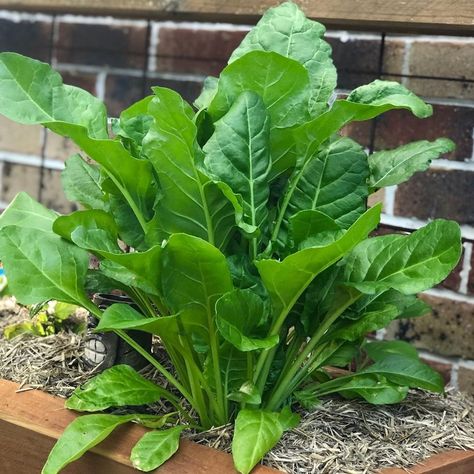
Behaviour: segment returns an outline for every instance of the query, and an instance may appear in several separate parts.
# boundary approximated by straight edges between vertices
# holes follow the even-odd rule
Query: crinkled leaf
[[[302,123],[309,119],[308,111],[310,98],[309,76],[305,68],[296,61],[272,52],[258,51],[251,51],[225,67],[220,76],[217,92],[207,110],[215,122],[227,113],[240,94],[245,91],[252,91],[261,96],[270,116],[272,128],[288,127],[298,123]]]
[[[184,232],[212,242],[220,249],[228,242],[235,221],[234,208],[223,195],[221,189],[214,183],[198,168],[199,150],[196,141],[196,126],[193,120],[193,111],[176,92],[163,88],[154,88],[155,97],[151,102],[148,110],[154,121],[143,142],[143,152],[153,165],[158,176],[161,190],[159,200],[155,207],[156,216],[149,226],[157,228],[157,243],[175,233]]]
[[[157,385],[141,376],[131,367],[127,365],[117,365],[106,370],[92,378],[83,385],[75,389],[65,404],[67,408],[79,411],[86,411],[90,412],[101,411],[111,407],[117,407],[130,405],[134,406],[151,404],[160,400],[162,396],[163,392]]]
[[[400,235],[391,235],[372,238],[360,243],[348,256],[345,263],[345,281],[365,293],[376,293],[392,288],[406,294],[411,294],[426,290],[444,279],[459,261],[461,249],[459,225],[455,222],[438,219],[432,222],[408,236]]]
[[[433,159],[437,159],[441,155],[454,150],[455,146],[451,140],[444,138],[440,138],[432,142],[425,140],[414,142],[404,145],[392,150],[379,151],[370,155],[368,161],[370,169],[370,175],[369,184],[372,189],[376,189],[401,183],[409,179],[414,173],[428,169],[430,164]]]
[[[179,448],[179,441],[181,433],[185,428],[184,426],[178,426],[165,430],[147,432],[137,443],[132,449],[130,458],[134,467],[140,471],[149,472],[156,469],[168,460]]]
[[[311,98],[313,113],[318,113],[325,109],[336,85],[337,74],[331,58],[331,47],[322,38],[325,32],[324,26],[316,22],[306,18],[303,12],[295,3],[286,2],[278,6],[267,10],[256,26],[247,35],[240,45],[233,53],[229,62],[234,61],[250,51],[260,50],[275,52],[300,62],[308,71],[311,85]]]
[[[110,206],[101,187],[100,182],[100,169],[95,165],[87,163],[79,154],[74,154],[66,160],[64,169],[61,174],[61,181],[65,194],[69,200],[78,202],[88,209],[99,209],[107,211]]]
[[[212,176],[228,185],[235,194],[239,194],[243,199],[245,219],[252,225],[263,228],[268,216],[268,210],[266,206],[269,195],[269,187],[267,177],[270,169],[269,142],[270,121],[265,107],[260,97],[254,93],[247,91],[239,95],[227,114],[215,123],[215,132],[203,148],[205,155],[205,165]]]
[[[42,474],[57,474],[67,465],[80,458],[83,454],[106,438],[115,428],[136,418],[136,415],[91,414],[78,417],[72,422],[67,427],[52,449],[42,470]]]

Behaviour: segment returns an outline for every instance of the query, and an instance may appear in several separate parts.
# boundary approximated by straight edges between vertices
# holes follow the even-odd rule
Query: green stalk
[[[334,309],[329,313],[296,359],[295,362],[281,378],[280,382],[276,385],[276,389],[270,397],[266,407],[269,410],[276,410],[279,405],[286,399],[294,388],[294,383],[300,372],[304,369],[303,365],[309,355],[313,350],[317,344],[337,318],[352,304],[362,295],[357,294],[348,298],[345,302]]]

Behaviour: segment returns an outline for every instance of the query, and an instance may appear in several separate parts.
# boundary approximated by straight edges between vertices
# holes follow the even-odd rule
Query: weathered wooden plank
[[[310,17],[317,19],[330,27],[384,31],[470,35],[474,34],[474,0],[468,0],[389,0],[296,0]],[[0,8],[36,11],[64,12],[88,14],[102,14],[154,18],[170,18],[178,20],[190,20],[227,21],[241,23],[255,23],[263,11],[276,4],[276,0],[184,0],[122,0],[118,2],[107,0],[0,0]]]
[[[37,390],[16,393],[18,384],[0,379],[0,446],[2,450],[1,473],[10,473],[27,474],[40,472],[50,450],[67,425],[79,415],[64,408],[64,400]],[[137,473],[129,461],[130,451],[133,446],[147,430],[141,426],[128,424],[117,428],[108,438],[65,469],[63,474],[82,474],[88,472],[99,474],[133,474]],[[236,474],[231,456],[223,452],[185,440],[183,440],[177,453],[163,466],[159,469],[159,474]],[[278,471],[259,465],[252,474],[277,474]]]

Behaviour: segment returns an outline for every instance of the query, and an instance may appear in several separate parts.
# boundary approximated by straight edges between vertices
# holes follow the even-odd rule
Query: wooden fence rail
[[[319,20],[329,27],[378,31],[393,31],[403,33],[412,33],[474,35],[474,0],[297,0],[309,17]],[[100,14],[160,19],[208,21],[220,21],[251,24],[256,22],[263,11],[280,2],[276,0],[125,0],[118,1],[106,0],[0,0],[0,8],[24,11],[88,14]]]

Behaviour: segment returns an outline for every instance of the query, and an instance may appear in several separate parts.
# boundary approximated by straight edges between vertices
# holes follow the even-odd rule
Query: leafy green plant
[[[219,78],[209,78],[193,109],[174,91],[156,86],[152,94],[125,110],[108,131],[105,105],[84,91],[64,84],[48,65],[11,53],[0,54],[0,113],[23,124],[40,124],[60,135],[70,137],[84,152],[68,159],[62,180],[67,197],[82,204],[84,209],[62,217],[20,193],[0,218],[0,253],[8,272],[10,289],[20,301],[31,304],[51,298],[83,306],[100,319],[98,331],[113,331],[138,350],[164,376],[172,390],[154,385],[125,365],[107,370],[76,390],[65,405],[79,411],[97,412],[116,406],[140,406],[165,398],[194,428],[203,429],[235,420],[233,454],[237,470],[247,474],[287,429],[297,426],[298,416],[289,409],[298,404],[312,408],[323,396],[338,393],[347,398],[360,397],[374,404],[401,402],[410,387],[443,392],[442,377],[419,360],[415,350],[403,342],[367,342],[365,336],[398,318],[420,316],[429,310],[415,295],[442,281],[460,259],[460,230],[456,223],[438,219],[409,235],[370,236],[380,221],[381,204],[367,208],[368,195],[380,188],[405,181],[439,155],[454,149],[451,140],[422,141],[369,155],[360,145],[338,133],[349,122],[368,120],[392,109],[406,109],[421,119],[432,115],[431,107],[398,83],[378,80],[354,90],[344,99],[332,100],[337,77],[322,25],[307,19],[294,3],[285,3],[268,11],[235,51]],[[143,415],[113,415],[92,413],[72,423],[53,449],[43,473],[55,473],[106,437],[118,425],[134,419],[143,422]],[[135,467],[147,471],[161,465],[176,449],[183,426],[150,432],[131,452]],[[131,329],[158,334],[173,366],[171,371],[135,343],[125,332]],[[134,300],[140,311],[119,303],[102,312],[88,299],[86,290],[122,289]],[[352,368],[336,379],[325,369],[330,366]],[[88,271],[89,252],[100,259],[100,269]],[[118,242],[125,242],[132,250],[125,254]],[[169,420],[161,420],[153,426],[166,426]]]

